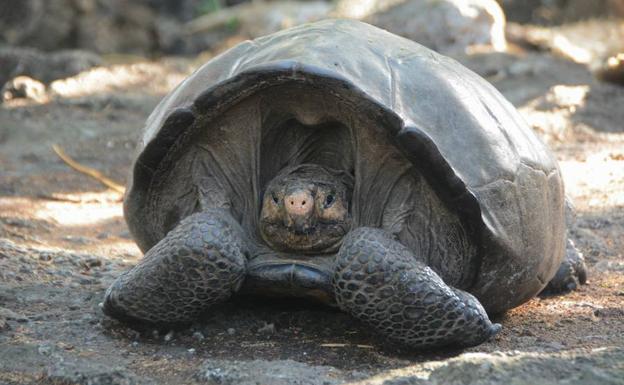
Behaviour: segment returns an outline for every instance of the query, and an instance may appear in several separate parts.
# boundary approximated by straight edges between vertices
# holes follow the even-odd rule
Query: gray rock
[[[572,351],[557,353],[468,353],[449,360],[419,364],[415,366],[402,369],[394,376],[378,383],[386,385],[412,384],[445,385],[464,385],[468,384],[483,385],[518,385],[522,384],[543,385],[549,384],[586,385],[624,385],[624,348],[602,348],[585,351]],[[412,372],[402,377],[400,371]]]
[[[393,1],[394,5],[376,12],[363,19],[365,21],[394,33],[408,38],[437,51],[449,54],[463,52],[468,48],[474,46],[482,46],[499,51],[506,50],[505,27],[505,15],[496,1],[492,0],[404,0],[402,1]]]
[[[73,385],[132,385],[145,383],[132,374],[121,368],[110,368],[103,365],[98,365],[91,363],[88,365],[80,365],[72,363],[60,362],[46,371],[45,378],[49,383]]]
[[[4,84],[12,78],[23,75],[35,79],[44,83],[49,83],[54,80],[68,77],[93,67],[101,64],[102,60],[99,56],[89,52],[76,50],[59,51],[51,53],[44,52],[34,49],[26,48],[4,47],[0,49],[0,85]]]
[[[25,316],[17,313],[9,309],[2,307],[0,307],[0,319],[13,320],[19,322],[27,322],[28,318]]]
[[[314,366],[290,360],[270,361],[261,360],[247,361],[209,360],[204,362],[199,372],[195,375],[195,379],[208,384],[229,385],[254,385],[258,384],[287,385],[293,384],[304,385],[327,385],[340,384],[347,380],[363,379],[363,374],[354,372],[347,373],[328,366]]]

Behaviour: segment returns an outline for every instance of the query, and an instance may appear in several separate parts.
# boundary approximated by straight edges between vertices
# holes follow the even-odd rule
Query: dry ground
[[[52,152],[51,145],[57,143],[79,162],[98,169],[119,182],[127,178],[140,126],[159,99],[196,66],[198,61],[163,60],[153,63],[128,64],[96,69],[52,86],[56,94],[45,104],[15,100],[0,107],[0,383],[129,383],[133,381],[163,383],[237,383],[233,374],[242,363],[256,359],[272,361],[268,367],[246,369],[289,373],[270,382],[308,384],[346,382],[392,383],[416,362],[446,359],[464,352],[454,350],[425,355],[385,344],[348,316],[330,309],[290,301],[242,300],[215,310],[190,329],[173,333],[151,331],[135,332],[103,316],[98,305],[111,280],[142,257],[127,231],[122,215],[121,196],[69,168]],[[557,355],[570,351],[591,354],[599,349],[624,346],[624,88],[596,82],[585,67],[542,53],[521,52],[514,54],[479,54],[459,59],[494,83],[521,111],[527,120],[551,146],[560,161],[568,193],[578,209],[577,223],[570,232],[586,258],[590,269],[589,283],[567,296],[537,298],[499,318],[504,330],[494,339],[466,352],[532,352]]]

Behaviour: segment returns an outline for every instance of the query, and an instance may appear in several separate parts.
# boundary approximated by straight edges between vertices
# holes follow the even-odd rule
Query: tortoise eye
[[[332,205],[335,199],[333,195],[330,194],[329,196],[328,194],[325,200],[325,206],[328,207]]]
[[[278,197],[274,194],[272,194],[272,199],[275,204],[278,204],[279,202],[279,201]]]

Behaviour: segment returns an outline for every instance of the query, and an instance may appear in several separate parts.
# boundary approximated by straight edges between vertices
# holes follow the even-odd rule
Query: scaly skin
[[[478,345],[497,333],[502,328],[497,324],[492,324],[482,306],[471,294],[447,286],[435,272],[419,261],[408,248],[393,239],[389,233],[381,229],[363,227],[354,230],[346,236],[336,259],[333,283],[337,302],[342,309],[375,328],[381,334],[394,341],[416,348],[451,345],[458,346],[469,346]]]
[[[241,284],[246,270],[246,249],[242,230],[225,210],[214,209],[187,217],[163,239],[145,254],[144,258],[133,268],[119,276],[106,292],[103,311],[108,315],[126,321],[136,321],[162,325],[167,324],[182,324],[189,323],[210,306],[224,301],[237,291]]]
[[[448,345],[469,346],[483,342],[500,330],[500,325],[491,323],[479,302],[470,294],[447,286],[433,270],[419,261],[410,249],[393,239],[391,234],[381,229],[362,227],[349,232],[344,238],[335,258],[333,285],[336,300],[341,308],[370,325],[387,338],[417,348]],[[243,231],[226,209],[210,209],[187,217],[147,253],[138,265],[120,276],[107,291],[104,306],[105,313],[118,319],[164,325],[189,323],[211,306],[224,301],[237,291],[245,277],[248,252]],[[265,230],[267,222],[276,228],[274,232],[265,231],[264,237],[295,252],[305,250],[316,244],[313,251],[334,247],[323,242],[331,238],[325,224],[333,222],[347,233],[349,224],[347,188],[341,181],[328,179],[331,174],[316,165],[293,168],[293,173],[276,177],[265,193],[260,227]],[[296,234],[307,228],[311,233]],[[318,220],[324,221],[325,227],[317,225]],[[335,199],[328,200],[330,193]]]

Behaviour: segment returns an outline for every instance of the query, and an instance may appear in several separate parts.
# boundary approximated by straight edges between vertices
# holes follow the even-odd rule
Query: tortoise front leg
[[[215,209],[194,214],[184,219],[158,243],[147,252],[142,260],[134,267],[117,278],[106,292],[103,310],[107,315],[125,321],[138,321],[156,324],[182,324],[190,322],[200,313],[210,306],[225,300],[238,290],[242,283],[246,269],[246,249],[242,229],[225,210]]]
[[[499,324],[492,324],[482,306],[471,294],[447,286],[435,272],[417,260],[409,249],[394,239],[391,234],[381,229],[369,228],[358,228],[346,236],[337,256],[333,283],[337,302],[342,309],[375,328],[378,332],[392,340],[417,348],[448,345],[469,346],[480,344],[498,332],[501,328]]]

